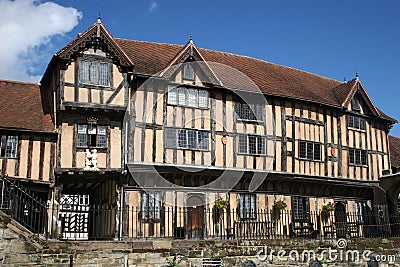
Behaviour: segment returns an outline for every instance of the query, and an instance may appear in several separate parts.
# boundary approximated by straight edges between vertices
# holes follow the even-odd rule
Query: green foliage
[[[331,203],[329,203],[322,206],[322,210],[323,212],[327,212],[334,211],[335,210],[335,206]]]
[[[173,258],[168,260],[167,263],[168,263],[168,267],[178,267],[180,262],[181,262],[181,260],[176,253]]]
[[[287,206],[287,205],[284,201],[280,200],[279,200],[275,202],[273,206],[274,209],[278,210],[282,210],[286,208]]]
[[[221,197],[218,197],[215,201],[215,207],[217,207],[219,209],[223,209],[227,208],[229,203],[227,202],[229,201],[227,201]]]

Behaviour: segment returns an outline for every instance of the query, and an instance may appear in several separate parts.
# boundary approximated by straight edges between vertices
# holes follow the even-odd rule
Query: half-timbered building
[[[375,210],[387,215],[386,196],[379,184],[379,178],[391,170],[388,134],[392,124],[396,122],[376,107],[358,77],[347,82],[343,82],[245,56],[198,48],[191,38],[185,46],[113,38],[100,19],[56,54],[49,63],[40,85],[1,82],[1,107],[13,107],[26,110],[25,114],[5,108],[9,113],[1,118],[1,170],[3,175],[35,184],[45,184],[49,206],[53,207],[48,226],[53,235],[71,239],[162,236],[181,237],[205,237],[206,232],[211,235],[232,235],[230,228],[245,227],[244,222],[263,222],[251,226],[253,231],[270,231],[273,220],[268,212],[282,202],[289,213],[283,213],[285,222],[276,232],[282,234],[288,233],[290,224],[312,212],[319,212],[324,205],[334,202],[337,214],[353,211],[359,216]],[[221,202],[225,220],[221,223],[217,202]],[[336,219],[346,221],[345,217],[338,215]],[[5,98],[9,91],[15,95]]]

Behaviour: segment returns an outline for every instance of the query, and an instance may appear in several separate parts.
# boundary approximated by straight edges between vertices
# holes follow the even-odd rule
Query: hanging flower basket
[[[335,208],[334,204],[330,203],[323,205],[322,208],[322,212],[330,212],[335,210]]]
[[[287,206],[287,205],[284,201],[280,200],[279,200],[275,202],[273,206],[273,208],[276,210],[280,210],[278,211],[284,210]]]
[[[218,197],[215,202],[215,207],[219,209],[225,209],[227,208],[229,203],[227,202],[229,201],[227,201],[221,197]]]
[[[281,211],[285,209],[286,209],[287,205],[284,201],[280,200],[279,200],[275,202],[273,206],[273,217],[275,221],[278,221],[280,219],[281,215]]]

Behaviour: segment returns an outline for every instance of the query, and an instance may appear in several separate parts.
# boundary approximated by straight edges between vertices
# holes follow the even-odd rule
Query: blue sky
[[[54,2],[61,6],[74,8],[64,10],[65,27],[51,33],[38,44],[31,45],[28,55],[20,52],[19,57],[34,58],[35,62],[27,72],[28,78],[36,79],[41,76],[52,55],[96,21],[98,11],[101,11],[102,21],[114,37],[167,43],[186,44],[192,32],[196,46],[251,56],[267,61],[292,67],[339,80],[354,78],[357,70],[360,79],[375,104],[387,114],[399,120],[400,116],[398,105],[400,94],[399,86],[400,82],[400,1],[363,1],[359,0],[315,1],[304,0],[300,1],[279,0],[273,1],[220,1],[148,0],[136,1],[116,0],[112,1],[88,0],[62,0]],[[395,125],[390,134],[400,136],[400,125]],[[46,3],[42,1],[33,3],[37,6]],[[0,0],[1,4],[10,0]],[[8,78],[0,73],[0,78]],[[33,18],[27,25],[33,23]],[[66,19],[72,17],[77,20]]]

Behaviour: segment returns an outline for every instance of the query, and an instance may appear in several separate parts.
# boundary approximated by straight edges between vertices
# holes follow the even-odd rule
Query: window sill
[[[269,157],[265,154],[258,154],[246,153],[242,153],[238,152],[237,155],[248,156],[264,157]]]
[[[172,147],[171,147],[166,147],[166,149],[172,149],[185,150],[199,152],[208,152],[211,150],[207,149],[203,149],[189,148]]]
[[[356,128],[351,127],[347,127],[348,130],[351,130],[359,132],[366,133],[366,130],[364,130]]]
[[[264,124],[264,121],[260,120],[250,120],[242,119],[238,118],[237,121],[238,122],[244,123],[255,124]]]
[[[302,158],[295,158],[302,161],[316,162],[319,163],[323,163],[323,162],[322,158],[321,160],[317,160]]]
[[[107,147],[93,147],[95,146],[91,147],[93,146],[89,147],[81,146],[77,146],[77,149],[81,150],[90,149],[90,150],[92,149],[96,149],[102,151],[102,150],[106,150],[109,148]]]
[[[367,168],[370,166],[368,165],[359,164],[349,163],[349,166],[354,167],[360,167]]]
[[[85,83],[79,82],[79,87],[84,87],[97,88],[101,89],[110,90],[110,91],[115,90],[110,86],[112,85],[101,85],[95,84]]]
[[[4,156],[6,157],[0,157],[0,159],[17,159],[17,157],[10,157]]]
[[[207,107],[198,107],[198,106],[196,107],[187,105],[173,104],[167,103],[168,106],[171,106],[180,107],[194,109],[207,110],[209,109],[208,105]]]

